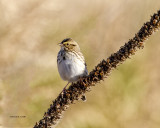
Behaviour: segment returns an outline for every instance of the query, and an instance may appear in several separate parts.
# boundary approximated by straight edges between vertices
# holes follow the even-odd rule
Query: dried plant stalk
[[[131,39],[115,53],[105,60],[103,60],[96,66],[94,70],[90,72],[88,76],[80,79],[75,83],[74,83],[67,89],[56,98],[50,106],[50,107],[47,112],[45,112],[43,119],[42,119],[33,127],[36,128],[50,128],[55,126],[61,118],[62,114],[69,106],[71,104],[76,100],[80,99],[85,100],[85,98],[84,94],[88,91],[89,91],[91,86],[95,86],[94,85],[108,76],[112,69],[114,69],[120,64],[123,62],[132,55],[134,55],[137,50],[144,47],[144,41],[156,31],[160,26],[160,10],[152,16],[151,17],[150,21],[145,23],[139,31],[134,37],[135,38]]]

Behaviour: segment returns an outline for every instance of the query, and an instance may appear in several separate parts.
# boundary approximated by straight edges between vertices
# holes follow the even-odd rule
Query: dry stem
[[[84,95],[89,89],[90,91],[90,87],[94,85],[108,76],[112,69],[114,69],[120,64],[123,62],[132,55],[134,55],[137,50],[144,47],[144,41],[156,31],[160,26],[160,10],[152,16],[151,17],[150,21],[145,23],[136,35],[131,39],[115,53],[105,60],[103,60],[96,66],[94,70],[90,72],[88,76],[84,78],[82,78],[75,83],[72,84],[67,90],[60,94],[59,95],[53,102],[47,112],[45,112],[43,119],[42,119],[33,127],[36,128],[50,128],[58,123],[62,116],[62,114],[69,106],[71,104],[76,100],[80,99],[85,100]]]

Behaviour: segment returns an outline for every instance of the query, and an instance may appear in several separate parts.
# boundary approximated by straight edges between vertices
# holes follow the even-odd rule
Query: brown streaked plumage
[[[84,57],[80,50],[79,45],[74,40],[70,38],[66,38],[60,43],[58,44],[62,47],[61,48],[58,54],[57,59],[57,64],[59,73],[62,79],[69,82],[75,82],[81,77],[88,75],[88,72]]]

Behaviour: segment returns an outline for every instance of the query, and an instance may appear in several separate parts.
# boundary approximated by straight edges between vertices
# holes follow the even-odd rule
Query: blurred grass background
[[[160,0],[112,0],[87,0],[83,1],[77,0],[44,0],[16,0],[12,1],[6,0],[1,0],[0,3],[0,92],[0,124],[5,127],[33,127],[36,121],[39,121],[51,103],[57,96],[66,84],[60,77],[57,70],[56,60],[57,54],[60,48],[57,44],[67,37],[71,37],[78,42],[86,60],[90,72],[94,67],[101,60],[108,57],[111,53],[115,52],[137,32],[144,23],[150,19],[150,16],[160,8]],[[87,93],[87,102],[78,102],[70,107],[64,114],[63,120],[58,124],[57,128],[145,128],[160,128],[160,76],[158,73],[160,70],[160,32],[157,32],[148,40],[144,49],[137,52],[136,55],[113,71],[111,75],[105,80],[92,89],[91,93]],[[24,118],[12,118],[9,116],[27,116]]]

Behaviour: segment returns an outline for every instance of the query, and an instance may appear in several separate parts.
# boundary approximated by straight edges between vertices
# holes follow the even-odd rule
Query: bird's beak
[[[58,43],[59,47],[60,46],[64,45],[62,43]]]

